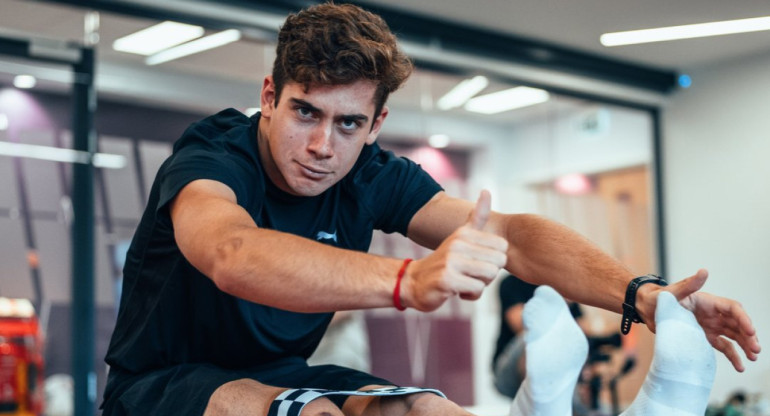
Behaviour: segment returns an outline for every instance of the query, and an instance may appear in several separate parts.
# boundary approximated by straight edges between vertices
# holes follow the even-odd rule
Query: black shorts
[[[206,364],[183,364],[141,375],[125,376],[111,369],[102,406],[104,416],[155,415],[202,415],[213,392],[220,386],[228,382],[244,378],[253,379],[265,385],[289,388],[313,388],[331,390],[356,390],[369,385],[380,385],[391,386],[396,384],[360,371],[333,365],[309,366],[302,358],[289,358],[247,370],[229,370]],[[348,396],[329,396],[330,400],[340,407]]]

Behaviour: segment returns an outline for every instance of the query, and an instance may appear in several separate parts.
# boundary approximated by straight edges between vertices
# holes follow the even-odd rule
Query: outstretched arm
[[[476,207],[486,206],[485,221],[482,229],[476,231],[490,240],[494,235],[504,240],[507,244],[495,246],[503,248],[504,259],[501,265],[512,274],[532,283],[553,286],[564,296],[578,302],[620,312],[627,283],[634,277],[630,271],[582,237],[564,226],[535,215],[504,215],[488,210],[489,195],[484,191]],[[437,247],[436,252],[411,266],[409,277],[416,281],[421,281],[426,261],[450,265],[462,260],[465,246],[460,246],[450,251],[447,242],[467,225],[466,220],[475,209],[472,203],[440,193],[416,214],[409,226],[409,238],[427,247]],[[479,279],[482,284],[490,280]]]
[[[624,266],[583,237],[566,227],[541,217],[527,214],[509,215],[490,212],[482,232],[503,237],[507,242],[505,267],[510,273],[535,284],[552,286],[564,296],[577,302],[621,313],[627,285],[635,276]],[[683,306],[693,311],[712,345],[727,357],[738,371],[744,371],[739,355],[730,339],[736,342],[749,360],[756,360],[760,347],[751,320],[739,303],[733,300],[697,291],[701,288],[707,276],[706,271],[700,271],[695,275],[665,287],[644,284],[638,291],[636,306],[645,323],[654,331],[654,315],[658,291],[663,290],[672,292]],[[410,223],[410,238],[429,247],[436,247],[453,228],[459,226],[473,208],[471,203],[440,194],[422,209]],[[419,272],[421,264],[417,263],[414,268],[415,273]],[[480,280],[486,284],[489,280]]]

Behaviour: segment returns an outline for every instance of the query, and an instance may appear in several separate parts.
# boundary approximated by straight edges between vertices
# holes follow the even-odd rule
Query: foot
[[[523,316],[525,330],[527,375],[522,386],[514,399],[511,410],[511,416],[567,416],[572,414],[572,400],[577,379],[587,357],[588,347],[586,337],[573,318],[563,298],[553,289],[547,286],[541,286],[536,289],[534,297],[525,305]]]
[[[683,416],[700,416],[704,414],[715,375],[716,363],[713,349],[707,340],[703,331],[692,313],[681,306],[672,294],[662,291],[658,297],[656,312],[656,332],[654,357],[646,379],[634,402],[621,416],[647,416],[660,415]]]

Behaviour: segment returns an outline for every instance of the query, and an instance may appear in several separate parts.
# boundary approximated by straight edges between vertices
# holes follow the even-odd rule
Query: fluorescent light
[[[146,58],[145,63],[148,65],[155,65],[218,47],[240,40],[241,36],[240,30],[230,29],[177,46],[160,52]]]
[[[146,56],[151,55],[166,49],[200,37],[205,33],[203,27],[167,21],[161,23],[139,31],[116,40],[113,44],[113,49],[118,51],[143,55]]]
[[[31,75],[18,75],[14,77],[13,85],[17,88],[24,89],[28,89],[33,88],[36,84],[36,78]]]
[[[493,114],[533,105],[548,101],[549,97],[549,93],[545,90],[521,86],[481,96],[472,99],[467,102],[464,107],[466,110],[485,114]]]
[[[429,137],[428,141],[430,145],[434,148],[443,148],[447,147],[450,143],[450,137],[445,134],[434,134]]]
[[[125,156],[115,154],[95,153],[93,155],[92,162],[94,167],[102,168],[115,169],[120,169],[125,167],[127,163]]]
[[[459,107],[466,103],[469,99],[487,87],[489,82],[487,78],[483,76],[476,76],[472,78],[464,80],[459,83],[451,90],[437,101],[438,108],[445,111],[454,108]]]
[[[8,129],[9,125],[9,120],[7,115],[3,113],[0,113],[0,131],[4,131]]]
[[[676,26],[619,32],[602,34],[599,41],[607,47],[674,40],[723,35],[759,31],[770,30],[770,16],[763,17],[705,23]]]
[[[69,163],[76,163],[87,164],[93,162],[94,167],[107,168],[122,168],[126,166],[126,160],[124,156],[111,154],[95,153],[92,158],[89,152],[81,151],[70,149],[46,146],[24,144],[20,143],[0,142],[0,155],[6,156],[32,158],[36,159]]]

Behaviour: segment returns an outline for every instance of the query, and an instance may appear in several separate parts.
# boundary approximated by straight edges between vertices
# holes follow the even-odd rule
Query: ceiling
[[[668,71],[685,72],[758,54],[770,53],[770,32],[764,32],[612,48],[601,47],[597,38],[604,32],[770,15],[770,1],[660,0],[630,1],[626,0],[538,1],[484,0],[474,2],[465,0],[366,0],[359,3],[511,36],[521,37],[595,56]],[[274,55],[273,34],[270,30],[248,30],[241,41],[216,49],[153,67],[145,66],[142,57],[113,51],[110,46],[115,39],[159,22],[158,16],[140,17],[102,11],[100,15],[99,40],[97,50],[100,93],[106,96],[156,103],[204,112],[228,106],[244,108],[256,106],[262,77],[269,72]],[[104,1],[56,1],[0,0],[0,35],[60,39],[81,42],[84,37],[84,16],[89,10],[75,4],[99,5]],[[245,22],[268,28],[280,25],[282,15],[261,13],[271,2],[251,0],[207,1],[169,0],[159,3],[148,0],[121,0],[116,2],[141,8],[175,7],[189,16],[192,10],[215,19]],[[403,88],[391,97],[390,105],[408,110],[434,111],[434,102],[465,76],[419,69]],[[497,123],[516,122],[546,110],[542,107],[492,116],[472,115],[462,110],[452,110],[451,116]],[[8,77],[30,66],[24,62],[0,59],[0,82],[8,82]],[[552,101],[547,108],[579,106],[581,100],[565,98]],[[486,90],[491,91],[509,87],[510,79],[496,79]],[[42,78],[42,85],[55,89],[56,85],[55,74]],[[513,73],[524,72],[528,69],[511,66]],[[286,6],[291,0],[275,1]],[[212,33],[223,28],[207,28]],[[487,64],[483,61],[478,61],[479,68]]]
[[[477,1],[453,0],[414,1],[410,0],[365,0],[364,3],[391,7],[515,35],[519,35],[617,59],[655,67],[684,71],[759,54],[770,54],[770,31],[716,37],[607,48],[598,43],[602,33],[755,17],[770,15],[770,1],[762,0],[643,0],[585,0],[575,1],[553,0],[483,0]]]

